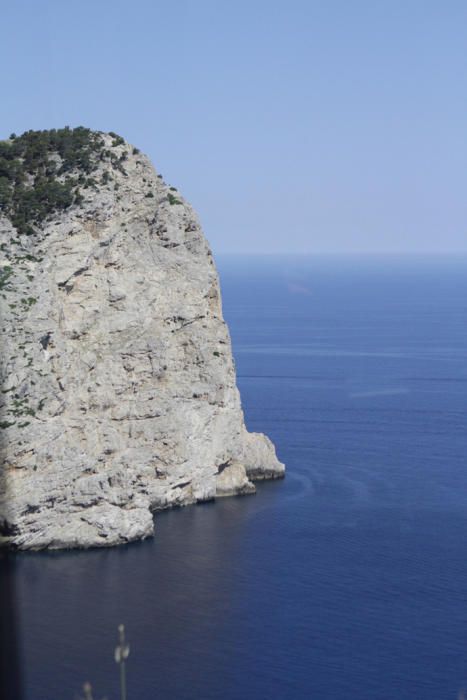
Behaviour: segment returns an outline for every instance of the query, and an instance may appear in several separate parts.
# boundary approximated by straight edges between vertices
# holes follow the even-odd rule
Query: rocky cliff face
[[[30,136],[33,152],[17,138],[3,143],[0,152],[0,227],[1,375],[2,379],[0,435],[3,465],[0,502],[0,528],[3,543],[23,549],[106,546],[143,538],[153,533],[153,510],[255,491],[252,480],[282,477],[285,469],[278,461],[271,443],[266,436],[245,431],[227,327],[222,317],[218,280],[212,256],[193,209],[157,175],[148,159],[117,136],[86,132],[91,148],[83,155],[70,132],[65,139]]]

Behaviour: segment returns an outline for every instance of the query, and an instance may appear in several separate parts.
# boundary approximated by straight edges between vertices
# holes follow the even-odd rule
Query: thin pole
[[[125,660],[129,657],[130,648],[125,639],[125,629],[123,624],[118,626],[119,636],[119,644],[115,650],[115,661],[120,667],[120,680],[121,700],[127,700],[126,681],[126,677]]]
[[[121,700],[127,700],[126,687],[125,661],[122,661],[120,665],[120,673],[121,695]]]

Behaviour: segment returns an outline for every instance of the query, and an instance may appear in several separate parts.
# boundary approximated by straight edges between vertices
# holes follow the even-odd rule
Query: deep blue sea
[[[415,700],[455,700],[467,676],[467,258],[227,258],[219,259],[225,316],[230,326],[247,428],[269,434],[288,470],[285,481],[260,484],[257,495],[171,511],[156,516],[156,538],[117,549],[17,556],[16,582],[26,700],[73,700],[86,679],[92,682],[96,698],[118,699],[118,670],[113,658],[118,623],[125,622],[131,650],[128,666],[129,700]]]

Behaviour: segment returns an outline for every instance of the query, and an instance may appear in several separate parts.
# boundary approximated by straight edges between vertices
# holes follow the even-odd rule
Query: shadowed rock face
[[[153,510],[254,491],[251,479],[283,477],[285,467],[277,461],[273,445],[265,436],[246,432],[236,382],[228,330],[222,316],[218,279],[210,251],[193,209],[158,177],[148,159],[121,140],[104,134],[99,136],[112,159],[96,159],[93,174],[94,184],[82,190],[80,201],[54,213],[27,233],[18,232],[7,216],[0,216],[0,255],[2,351],[1,440],[3,471],[1,478],[0,527],[4,544],[24,549],[106,546],[143,538],[153,533]]]

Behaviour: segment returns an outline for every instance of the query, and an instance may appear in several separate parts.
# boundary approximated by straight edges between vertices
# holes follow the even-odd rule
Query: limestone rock
[[[102,140],[112,159],[97,162],[93,176],[95,184],[83,190],[83,200],[47,218],[33,233],[18,232],[7,215],[0,215],[0,292],[2,337],[1,364],[1,441],[0,528],[3,542],[21,549],[108,546],[152,535],[154,510],[254,491],[252,480],[283,477],[285,467],[278,461],[272,444],[265,436],[246,432],[237,386],[228,330],[222,316],[219,283],[212,256],[192,207],[157,175],[148,159],[123,141],[103,133]]]

